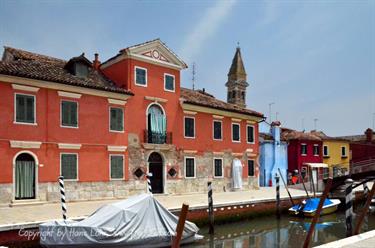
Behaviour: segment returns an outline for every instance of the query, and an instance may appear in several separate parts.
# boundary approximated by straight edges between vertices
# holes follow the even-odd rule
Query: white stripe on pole
[[[65,220],[67,219],[66,214],[67,213],[65,197],[64,181],[64,177],[62,176],[61,175],[58,179],[60,188],[61,199],[62,209],[63,219]]]
[[[152,173],[147,173],[146,176],[148,188],[148,192],[152,194],[152,189],[151,182],[150,178],[152,177]]]

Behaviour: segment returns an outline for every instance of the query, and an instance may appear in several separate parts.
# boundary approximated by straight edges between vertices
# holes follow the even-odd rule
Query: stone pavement
[[[0,231],[14,229],[18,227],[43,222],[54,219],[60,219],[62,215],[60,203],[46,203],[48,204],[23,206],[5,207],[0,207]],[[261,188],[258,190],[214,193],[213,198],[214,206],[221,206],[244,202],[249,203],[260,203],[263,201],[275,201],[275,188]],[[171,210],[177,209],[181,208],[182,203],[189,203],[189,209],[192,209],[207,206],[207,193],[196,193],[194,194],[172,195],[157,195],[155,196],[162,204],[164,206]],[[118,201],[121,199],[116,199],[112,200],[89,201],[77,202],[67,202],[67,216],[70,218],[81,218],[92,213],[101,206],[109,203]],[[291,193],[293,197],[300,197],[305,196],[305,192],[297,189],[290,189]],[[288,197],[286,190],[282,187],[280,189],[281,199],[289,198]]]
[[[369,231],[361,234],[335,241],[320,246],[314,247],[317,248],[374,248],[375,246],[375,230],[371,231]]]

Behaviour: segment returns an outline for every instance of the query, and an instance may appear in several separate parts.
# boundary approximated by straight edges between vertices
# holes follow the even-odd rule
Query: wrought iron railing
[[[145,143],[158,144],[172,144],[172,133],[170,132],[154,132],[150,130],[144,130],[144,141]]]

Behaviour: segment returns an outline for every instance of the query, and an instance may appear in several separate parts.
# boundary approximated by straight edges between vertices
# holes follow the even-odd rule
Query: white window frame
[[[313,147],[313,155],[316,156],[320,156],[319,148],[319,144],[314,144]],[[315,154],[315,147],[318,147],[318,154]]]
[[[323,157],[329,157],[329,146],[327,145],[323,145]],[[325,155],[324,150],[325,146],[327,148],[327,152]]]
[[[253,125],[247,124],[246,127],[246,142],[249,144],[255,144],[255,126]],[[253,142],[249,142],[248,139],[248,127],[252,127],[253,129]]]
[[[63,128],[71,128],[78,129],[79,127],[79,103],[78,101],[63,99],[61,99],[60,104],[60,127]],[[69,102],[73,102],[77,103],[77,125],[76,127],[72,126],[64,126],[62,122],[62,102],[64,101]]]
[[[148,72],[146,68],[138,66],[134,66],[134,81],[135,85],[143,87],[147,87],[148,83]],[[145,85],[137,83],[137,75],[136,70],[139,69],[145,70]]]
[[[346,146],[341,146],[341,150],[340,154],[341,152],[341,157],[344,158],[348,157],[347,152]],[[345,154],[342,153],[342,148],[344,148]]]
[[[301,150],[300,155],[303,156],[307,156],[307,148],[308,148],[306,143],[301,143],[300,146],[301,146]],[[302,153],[302,146],[306,146],[306,153]]]
[[[241,127],[240,123],[238,123],[232,122],[231,125],[231,136],[232,142],[237,143],[241,143]],[[233,140],[233,126],[235,125],[239,126],[239,140],[237,141]]]
[[[36,106],[36,95],[23,93],[15,93],[14,96],[14,122],[12,123],[16,124],[27,125],[37,126],[36,111],[37,113]],[[30,96],[32,96],[34,99],[34,123],[18,122],[17,121],[17,117],[16,119],[17,113],[17,103],[16,98],[17,100],[17,95]]]
[[[109,123],[108,121],[109,125],[109,132],[118,133],[124,133],[125,131],[125,109],[123,107],[115,106],[109,106],[108,113]],[[122,109],[123,115],[123,129],[122,131],[112,130],[111,127],[111,108],[113,108]]]
[[[221,120],[215,120],[217,119],[213,120],[212,125],[212,131],[213,129],[212,134],[213,140],[218,141],[222,141],[223,139],[223,121]],[[215,122],[220,122],[221,126],[221,139],[215,139],[215,130],[214,128]]]
[[[247,159],[246,163],[247,161],[246,167],[247,165],[247,174],[249,178],[253,178],[256,177],[256,170],[255,165],[256,167],[255,160],[253,159]],[[249,166],[248,161],[253,161],[253,168],[254,166],[253,170],[254,168],[253,172],[254,170],[254,175],[252,176],[249,175]]]
[[[222,157],[214,157],[213,160],[213,177],[216,178],[224,178],[224,162]],[[215,160],[221,160],[222,174],[222,176],[216,176],[215,173]]]
[[[195,174],[197,174],[196,171],[196,158],[192,156],[184,156],[184,178],[187,179],[195,179],[197,175]],[[186,159],[193,159],[194,161],[194,177],[187,177],[186,174]]]
[[[76,158],[77,163],[76,170],[77,178],[75,179],[65,179],[64,177],[64,181],[79,181],[79,155],[78,153],[62,152],[60,154],[60,174],[62,177],[62,155],[76,155],[77,159]]]
[[[184,131],[184,138],[189,139],[195,139],[196,137],[196,122],[195,117],[191,116],[184,116],[183,127],[184,125],[183,133]],[[185,119],[188,118],[195,120],[194,121],[194,135],[193,137],[187,136],[185,136]]]
[[[165,73],[164,74],[164,90],[168,92],[175,92],[176,85],[175,76],[171,74]],[[170,76],[173,77],[173,90],[167,89],[166,86],[166,76]]]
[[[109,177],[111,181],[121,181],[125,179],[125,155],[121,154],[109,154]],[[121,178],[112,178],[111,175],[111,158],[114,156],[121,156],[123,159],[122,167],[123,169],[123,177]]]

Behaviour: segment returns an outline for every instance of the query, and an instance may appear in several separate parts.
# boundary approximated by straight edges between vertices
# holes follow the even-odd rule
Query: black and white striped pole
[[[61,197],[62,211],[63,219],[65,220],[67,219],[66,214],[67,211],[66,206],[65,195],[64,182],[64,178],[65,177],[61,176],[58,178],[59,184]]]
[[[280,187],[279,180],[280,178],[277,172],[275,176],[276,184],[276,211],[277,219],[280,219]]]
[[[213,234],[214,232],[214,216],[213,205],[212,188],[212,182],[209,181],[208,184],[208,205],[209,223],[209,234]]]
[[[370,190],[368,187],[367,183],[364,183],[363,185],[364,191],[364,195],[366,199],[367,197],[367,196]]]
[[[346,187],[345,192],[345,207],[346,225],[346,236],[348,237],[352,236],[352,219],[353,214],[352,197],[352,188],[353,180],[349,178],[345,180]]]
[[[147,173],[146,175],[148,190],[148,192],[152,194],[152,188],[151,181],[152,173]]]

